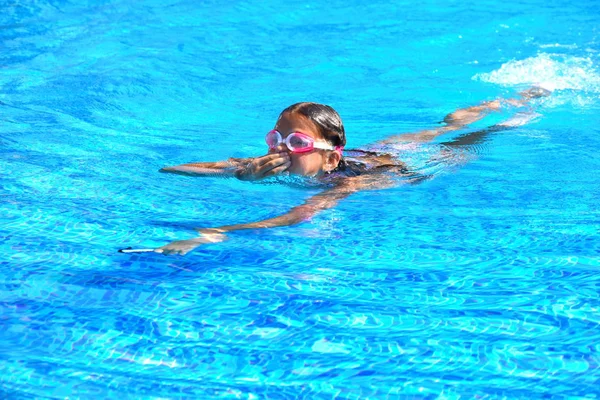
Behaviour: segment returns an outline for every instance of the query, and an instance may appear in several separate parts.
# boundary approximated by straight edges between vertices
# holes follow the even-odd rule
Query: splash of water
[[[590,58],[577,57],[564,55],[540,53],[536,56],[522,60],[512,60],[504,64],[498,69],[494,71],[475,75],[472,79],[508,86],[519,86],[532,85],[539,86],[552,91],[559,90],[582,90],[590,93],[600,93],[600,73]]]

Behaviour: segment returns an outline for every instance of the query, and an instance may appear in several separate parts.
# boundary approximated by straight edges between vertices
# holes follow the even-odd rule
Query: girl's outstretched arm
[[[176,166],[165,167],[160,169],[159,172],[191,176],[233,176],[238,168],[242,165],[248,162],[251,158],[244,159],[236,158],[231,158],[225,161],[209,162],[204,162],[188,163]]]
[[[334,207],[340,200],[350,195],[354,191],[338,187],[325,191],[310,198],[303,204],[293,208],[288,212],[282,215],[255,222],[222,226],[214,228],[210,228],[198,229],[199,235],[198,237],[186,240],[174,241],[153,251],[164,254],[177,254],[184,255],[190,251],[203,244],[221,242],[227,239],[224,233],[241,230],[280,227],[298,224],[309,219],[321,211]]]
[[[176,166],[161,168],[160,172],[177,174],[191,176],[210,176],[235,177],[241,180],[245,180],[252,181],[259,180],[285,172],[290,165],[289,155],[285,152],[279,153],[271,153],[263,156],[251,158],[231,158],[225,161],[189,163]]]
[[[221,242],[227,239],[225,234],[232,231],[290,226],[306,221],[322,211],[333,207],[341,200],[356,192],[363,190],[391,187],[393,182],[383,177],[360,177],[347,178],[339,185],[313,196],[300,205],[293,208],[288,212],[282,215],[255,222],[222,226],[214,228],[198,229],[199,236],[193,239],[174,241],[153,251],[164,254],[177,254],[184,255],[195,248],[203,244]]]

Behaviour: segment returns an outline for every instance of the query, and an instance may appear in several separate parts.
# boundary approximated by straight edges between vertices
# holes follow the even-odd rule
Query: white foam
[[[475,75],[472,79],[508,86],[517,86],[532,85],[539,86],[552,91],[557,90],[583,90],[590,92],[600,93],[600,74],[590,58],[577,57],[564,55],[540,53],[536,56],[522,60],[512,60],[504,64],[498,69],[494,71]]]

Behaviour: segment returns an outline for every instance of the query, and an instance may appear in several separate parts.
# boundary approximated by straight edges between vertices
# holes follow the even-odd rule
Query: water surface
[[[43,1],[0,4],[0,370],[1,394],[8,398],[293,398],[449,398],[596,397],[599,393],[600,192],[598,174],[600,90],[598,12],[593,0],[566,5],[555,2],[394,2],[238,2],[146,1],[135,3],[112,0],[83,2]],[[319,192],[319,188],[191,178],[156,173],[163,165],[264,154],[264,137],[283,108],[298,101],[324,102],[338,109],[345,123],[350,147],[359,147],[392,134],[433,127],[450,111],[500,97],[510,97],[535,83],[553,90],[553,95],[532,104],[537,117],[527,125],[492,134],[462,154],[464,162],[430,163],[451,135],[402,155],[413,167],[435,176],[422,184],[358,193],[300,226],[231,233],[227,242],[204,246],[184,257],[117,254],[125,246],[156,246],[194,236],[193,228],[253,221],[281,214]],[[477,129],[499,122],[506,114],[498,114],[478,123]]]

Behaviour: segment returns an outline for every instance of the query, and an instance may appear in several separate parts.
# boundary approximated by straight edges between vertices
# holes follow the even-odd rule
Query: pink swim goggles
[[[276,130],[272,130],[266,134],[266,142],[270,149],[274,149],[282,143],[284,143],[291,152],[296,153],[302,153],[312,151],[313,149],[334,150],[341,153],[343,149],[343,146],[331,146],[322,142],[317,142],[311,137],[300,132],[293,132],[288,135],[285,140],[283,138],[280,132]]]

